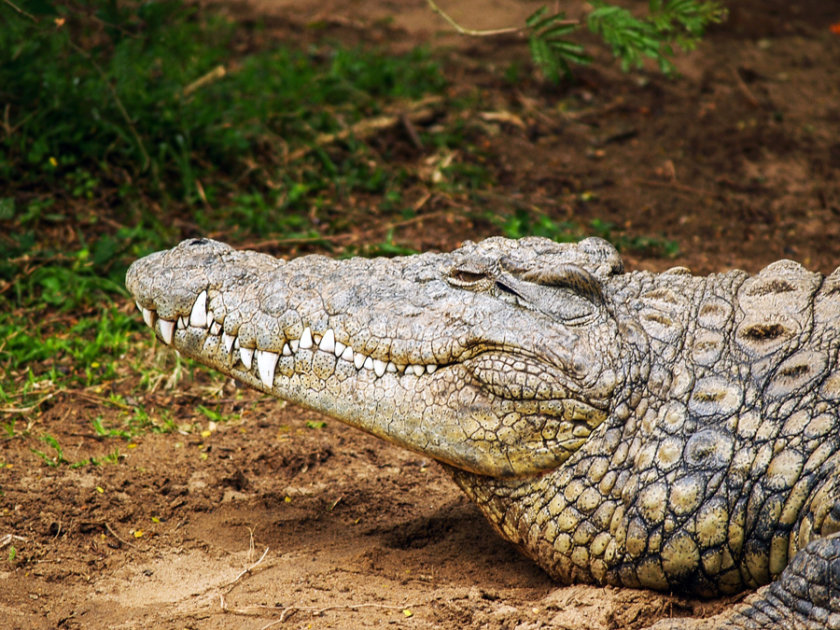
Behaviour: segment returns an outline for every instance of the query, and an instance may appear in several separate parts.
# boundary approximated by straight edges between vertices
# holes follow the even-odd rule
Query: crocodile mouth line
[[[300,350],[312,352],[319,351],[333,356],[346,367],[353,366],[359,375],[372,375],[376,381],[386,375],[423,377],[434,373],[439,369],[454,365],[462,365],[481,354],[494,351],[492,347],[475,348],[463,352],[456,361],[441,364],[435,363],[422,364],[402,363],[369,356],[337,340],[334,329],[329,328],[322,334],[314,333],[309,326],[305,327],[299,338],[287,338],[279,352],[240,345],[239,336],[226,333],[223,328],[223,321],[218,321],[213,310],[207,308],[208,295],[204,289],[195,300],[189,315],[179,315],[175,320],[159,317],[155,309],[147,308],[136,302],[146,325],[155,330],[166,345],[172,346],[177,332],[206,335],[204,348],[210,342],[217,344],[216,349],[224,349],[225,356],[234,362],[229,368],[236,368],[238,363],[248,372],[254,375],[265,388],[272,390],[277,372],[288,374],[281,366],[281,359],[297,357]],[[602,409],[597,401],[576,400],[576,396],[567,390],[555,398],[538,401],[535,396],[523,397],[507,393],[496,392],[489,383],[482,383],[481,388],[492,395],[519,401],[524,404],[530,402],[541,402],[543,413],[560,416],[569,414],[571,409],[581,407],[596,413]],[[562,410],[551,409],[553,403],[561,403]]]
[[[256,375],[265,387],[270,388],[274,385],[275,370],[280,357],[292,357],[300,350],[319,350],[333,355],[338,359],[353,365],[358,372],[371,371],[377,379],[387,373],[420,376],[433,373],[442,365],[436,364],[416,364],[387,361],[369,356],[337,340],[333,329],[327,329],[322,336],[313,332],[307,325],[299,338],[286,340],[281,351],[277,352],[241,346],[237,335],[228,335],[223,329],[223,323],[216,320],[214,312],[207,309],[207,293],[203,290],[194,303],[189,316],[182,315],[174,320],[165,319],[158,316],[155,310],[144,307],[138,302],[136,303],[146,325],[159,333],[162,340],[168,345],[173,345],[176,331],[191,329],[196,332],[203,332],[219,339],[228,355],[241,362],[247,370],[256,369]]]

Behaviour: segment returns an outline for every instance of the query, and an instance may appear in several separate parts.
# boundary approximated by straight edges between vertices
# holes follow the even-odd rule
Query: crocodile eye
[[[453,269],[450,273],[449,278],[451,282],[457,286],[468,286],[476,284],[485,279],[486,275],[480,272],[463,269]]]

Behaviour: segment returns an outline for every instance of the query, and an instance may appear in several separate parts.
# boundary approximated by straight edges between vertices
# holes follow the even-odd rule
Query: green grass
[[[21,186],[50,184],[73,197],[91,199],[103,183],[196,201],[202,196],[212,204],[229,187],[230,177],[248,173],[249,181],[276,175],[267,167],[281,163],[286,151],[314,141],[318,134],[333,132],[382,110],[390,101],[415,99],[441,91],[446,84],[436,64],[423,49],[400,56],[385,55],[373,50],[322,46],[303,51],[290,47],[276,47],[243,55],[234,54],[235,28],[223,18],[173,0],[121,6],[106,0],[93,0],[84,11],[55,4],[56,16],[43,15],[37,24],[2,4],[0,15],[8,24],[0,33],[0,85],[8,106],[9,124],[15,133],[4,134],[0,159],[0,177]],[[312,163],[338,176],[337,186],[380,188],[388,177],[367,171],[362,164],[342,165],[317,151]],[[321,188],[323,178],[305,172],[292,183],[308,194],[291,194],[285,202],[291,205]],[[225,73],[193,89],[189,87],[221,66]],[[57,16],[66,21],[57,29],[53,22]],[[253,164],[267,165],[254,173]]]

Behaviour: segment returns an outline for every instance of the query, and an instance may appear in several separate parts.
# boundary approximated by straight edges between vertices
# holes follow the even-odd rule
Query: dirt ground
[[[184,375],[175,388],[158,387],[143,397],[145,407],[169,411],[178,422],[200,424],[200,432],[148,434],[129,443],[95,438],[89,424],[99,414],[108,427],[122,411],[98,402],[112,392],[135,393],[143,365],[175,365],[169,350],[160,346],[146,356],[127,356],[133,376],[96,392],[59,394],[28,420],[30,431],[47,431],[59,440],[69,461],[104,457],[119,447],[119,464],[79,468],[48,466],[20,440],[0,440],[0,523],[3,559],[14,545],[17,560],[0,563],[0,626],[7,628],[439,628],[572,629],[641,628],[664,616],[707,615],[724,605],[624,589],[559,586],[500,539],[434,463],[305,411],[226,384],[220,392],[203,370]],[[840,6],[821,0],[798,2],[743,0],[695,53],[677,61],[683,77],[672,81],[650,72],[623,75],[601,52],[573,85],[545,86],[524,72],[518,85],[503,80],[505,65],[514,57],[527,69],[527,52],[518,40],[463,40],[446,34],[422,1],[315,2],[258,0],[226,6],[243,22],[261,14],[272,37],[303,43],[316,36],[402,48],[423,42],[437,47],[452,85],[450,96],[479,93],[482,109],[441,114],[469,117],[474,141],[481,142],[494,183],[486,193],[487,209],[536,206],[555,220],[610,220],[629,234],[677,241],[681,252],[674,258],[628,256],[629,267],[659,269],[682,264],[702,273],[741,267],[753,271],[778,258],[792,258],[827,273],[840,263],[840,38],[828,26],[840,21]],[[445,247],[498,232],[491,222],[459,218],[447,198],[431,194],[418,211],[428,219],[401,226],[396,238],[420,249]],[[457,16],[472,27],[491,27],[518,23],[536,4],[499,0],[459,2]],[[375,141],[389,144],[408,167],[421,168],[426,157],[397,129]],[[229,418],[214,424],[196,408],[209,400]],[[362,231],[357,238],[382,238]]]

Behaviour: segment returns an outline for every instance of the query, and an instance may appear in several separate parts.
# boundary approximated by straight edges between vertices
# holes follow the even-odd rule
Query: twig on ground
[[[427,4],[432,11],[440,16],[453,28],[460,34],[479,37],[483,37],[496,36],[506,34],[514,34],[523,31],[525,27],[507,27],[496,29],[490,29],[484,30],[467,28],[462,26],[446,13],[432,0],[427,0]]]
[[[0,408],[0,413],[28,413],[37,409],[46,401],[60,394],[78,397],[103,406],[112,406],[123,410],[130,411],[134,409],[132,405],[127,405],[118,401],[100,396],[78,389],[58,389],[47,394],[33,404],[26,407],[4,407]]]
[[[731,65],[730,69],[736,81],[737,86],[750,104],[751,105],[756,108],[760,106],[760,102],[755,96],[749,88],[741,76],[737,68]]]
[[[122,539],[111,527],[107,522],[103,522],[104,525],[108,532],[121,543],[127,546],[136,549],[140,549],[135,545],[127,541]]]
[[[242,571],[231,581],[225,585],[226,587],[225,593],[229,592],[236,583],[244,576],[249,573],[259,565],[263,562],[268,553],[270,548],[267,546],[261,557],[256,562],[251,565],[247,567]]]
[[[412,210],[416,213],[432,198],[432,192],[427,190],[412,206]]]
[[[228,73],[224,65],[219,65],[214,68],[199,78],[184,87],[181,93],[182,97],[187,97],[200,88],[212,82],[222,78]]]
[[[62,392],[59,391],[54,391],[41,398],[41,399],[27,407],[6,407],[0,408],[0,413],[28,413],[37,409],[45,402]]]
[[[715,192],[696,188],[674,182],[660,182],[636,178],[631,181],[638,184],[650,187],[666,188],[674,190],[676,192],[694,195],[700,195],[708,197],[716,197],[720,194]]]
[[[400,115],[400,121],[405,129],[415,148],[422,151],[424,147],[422,140],[419,135],[414,124],[405,113]]]
[[[409,110],[392,114],[387,114],[359,121],[337,132],[321,134],[316,137],[312,144],[298,149],[288,154],[287,161],[294,161],[303,157],[318,147],[322,147],[352,137],[360,139],[365,139],[381,131],[394,127],[404,120],[414,123],[421,122],[434,116],[436,112],[436,106],[442,102],[442,98],[436,96],[423,99],[413,104]]]
[[[253,561],[253,559],[255,550],[254,529],[249,527],[248,529],[249,533],[249,546],[247,558],[249,563]]]
[[[28,18],[34,22],[38,22],[37,18],[19,7],[10,0],[3,0],[5,3],[20,14]]]
[[[568,121],[582,123],[583,119],[593,116],[598,117],[617,109],[625,105],[625,99],[620,96],[609,102],[601,105],[574,111],[565,111],[559,108],[557,111],[561,117]],[[529,111],[538,112],[539,110],[530,106],[523,101],[529,109]]]
[[[0,549],[12,543],[16,540],[25,542],[26,538],[22,536],[11,534],[5,534],[0,540]]]

